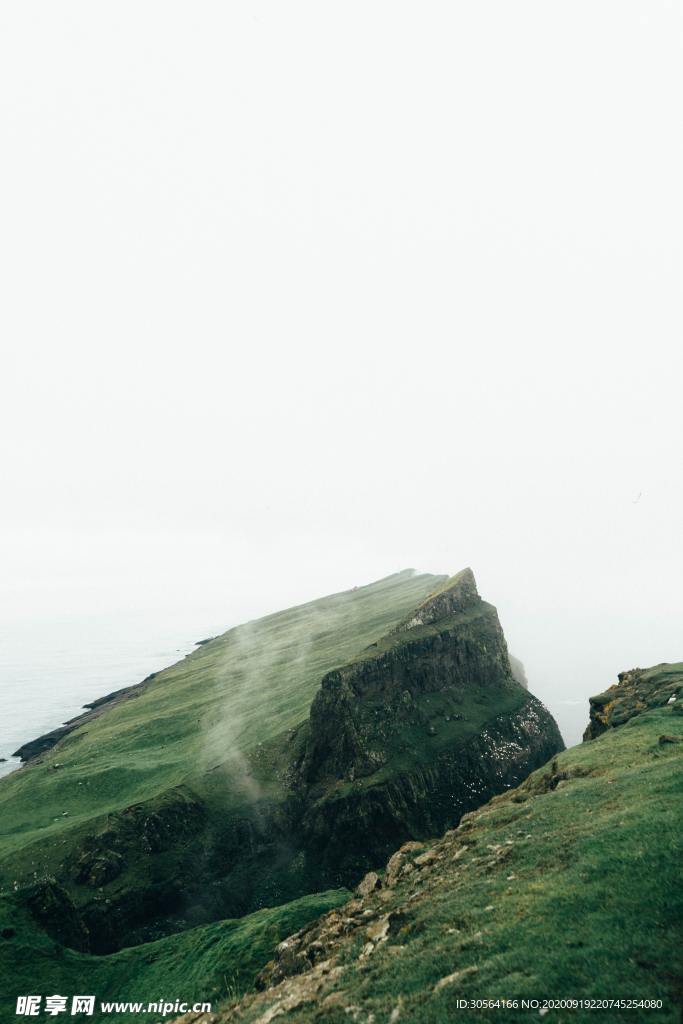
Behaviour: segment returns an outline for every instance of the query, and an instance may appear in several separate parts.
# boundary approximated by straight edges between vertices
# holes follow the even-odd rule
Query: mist
[[[0,123],[4,140],[0,408],[0,616],[6,629],[72,617],[162,617],[170,622],[229,626],[409,567],[443,574],[472,566],[482,596],[497,606],[510,649],[525,665],[530,688],[555,714],[567,743],[577,742],[588,717],[587,697],[615,681],[619,670],[683,658],[680,242],[681,238],[678,5],[666,2],[427,4],[210,3],[196,7],[154,0],[146,5],[6,4],[0,16]]]

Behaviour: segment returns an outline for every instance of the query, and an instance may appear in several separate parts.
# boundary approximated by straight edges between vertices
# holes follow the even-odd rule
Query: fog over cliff
[[[1,236],[3,365],[0,375],[0,616],[6,629],[52,615],[156,613],[178,621],[232,624],[408,567],[448,574],[472,565],[482,594],[496,604],[510,648],[524,663],[531,690],[549,704],[570,744],[587,721],[587,699],[627,668],[683,658],[680,250],[680,79],[675,6],[662,2],[427,4],[212,3],[197,6],[154,1],[144,5],[16,5],[4,11],[0,47],[5,211]]]

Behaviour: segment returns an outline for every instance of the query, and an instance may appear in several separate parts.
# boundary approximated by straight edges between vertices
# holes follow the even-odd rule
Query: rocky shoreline
[[[87,711],[68,720],[58,727],[36,738],[25,743],[14,752],[12,756],[20,759],[22,765],[34,760],[54,747],[59,741],[79,727],[92,721],[104,712],[126,700],[138,697],[159,673],[153,672],[139,683],[116,690],[83,706]]]

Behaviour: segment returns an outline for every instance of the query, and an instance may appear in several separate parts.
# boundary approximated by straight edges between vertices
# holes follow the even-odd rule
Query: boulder
[[[381,880],[376,872],[370,870],[363,878],[356,888],[356,892],[359,896],[364,897],[381,888]]]

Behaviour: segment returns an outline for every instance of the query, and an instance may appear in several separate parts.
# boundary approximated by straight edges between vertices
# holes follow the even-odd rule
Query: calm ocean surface
[[[180,628],[170,622],[124,617],[81,618],[37,623],[4,624],[0,630],[0,757],[9,759],[0,765],[0,776],[16,769],[20,762],[10,756],[20,745],[58,726],[81,712],[83,704],[121,687],[139,682],[146,676],[181,659],[195,648],[196,641],[228,629],[227,623],[197,623],[196,629]]]

